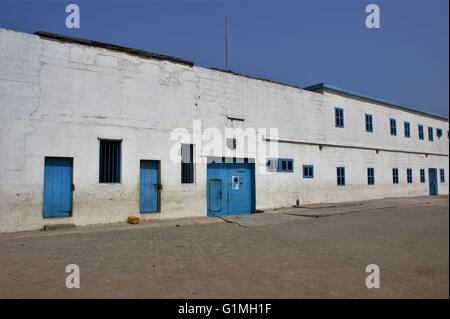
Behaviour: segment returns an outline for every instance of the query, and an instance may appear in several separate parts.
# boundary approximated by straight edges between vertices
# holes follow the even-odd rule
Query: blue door
[[[435,168],[430,168],[428,169],[429,177],[429,194],[432,195],[437,195],[438,193],[437,174],[437,169]]]
[[[140,212],[145,213],[158,212],[160,209],[159,202],[160,190],[159,162],[152,160],[141,160],[140,163]]]
[[[61,217],[67,217],[71,216],[72,208],[72,192],[73,188],[72,179],[72,173],[73,159],[71,158],[45,157],[44,178],[44,189],[43,212],[44,218]]]
[[[224,197],[222,186],[222,179],[220,178],[210,178],[208,181],[208,204],[209,212],[213,214],[216,214],[222,212],[223,202],[223,198],[225,197],[226,199],[226,193]]]
[[[207,212],[208,216],[218,216],[230,214],[247,214],[255,212],[254,171],[254,163],[212,163],[207,165]]]

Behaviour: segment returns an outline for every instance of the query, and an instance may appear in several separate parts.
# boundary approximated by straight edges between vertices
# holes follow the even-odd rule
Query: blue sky
[[[448,19],[449,5],[447,0],[401,0],[379,1],[346,0],[336,1],[315,0],[285,1],[184,0],[76,1],[42,0],[38,1],[0,0],[0,27],[26,32],[42,30],[122,45],[180,57],[191,60],[197,65],[224,68],[224,15],[229,17],[229,68],[233,71],[270,79],[302,87],[321,82],[337,85],[347,89],[390,100],[426,111],[448,116],[449,100],[449,24]],[[367,29],[365,25],[365,6],[370,3],[377,3],[381,10],[381,29]],[[65,25],[65,7],[70,3],[79,4],[81,12],[81,29],[67,29]]]

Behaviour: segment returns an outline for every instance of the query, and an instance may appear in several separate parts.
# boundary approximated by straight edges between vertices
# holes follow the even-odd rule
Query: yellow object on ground
[[[139,224],[139,217],[135,216],[129,216],[128,219],[128,223],[133,224]]]

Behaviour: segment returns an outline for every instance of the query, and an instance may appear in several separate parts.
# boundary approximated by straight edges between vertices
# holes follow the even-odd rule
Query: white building
[[[43,33],[33,35],[0,29],[0,233],[38,229],[47,224],[73,223],[79,225],[125,221],[128,215],[137,215],[144,219],[215,215],[234,213],[251,213],[256,210],[312,203],[362,200],[389,197],[448,194],[449,118],[408,108],[394,103],[347,91],[325,84],[303,89],[223,71],[194,66],[191,62],[137,50]],[[278,154],[275,158],[259,149],[244,153],[240,148],[243,143],[239,138],[223,140],[223,149],[206,149],[198,143],[202,138],[194,128],[200,120],[202,129],[213,128],[214,136],[221,136],[227,128],[266,128],[267,132],[258,132],[257,141],[262,147],[278,140]],[[172,160],[181,148],[179,141],[169,139],[176,128],[183,128],[192,134],[192,141],[184,141],[182,158],[188,163],[190,149],[194,150],[193,164]],[[206,159],[222,158],[246,158],[245,163],[207,164]],[[272,133],[269,128],[278,128],[278,135]]]

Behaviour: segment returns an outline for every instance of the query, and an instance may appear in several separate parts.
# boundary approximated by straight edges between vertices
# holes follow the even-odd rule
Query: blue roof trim
[[[392,106],[412,112],[417,113],[423,114],[429,116],[435,117],[449,121],[448,117],[442,115],[424,111],[387,100],[386,99],[378,98],[348,90],[339,87],[334,85],[324,83],[320,83],[315,85],[309,86],[304,88],[305,90],[314,91],[321,89],[326,89],[331,90],[364,99],[384,104]]]

